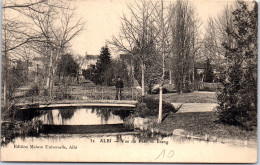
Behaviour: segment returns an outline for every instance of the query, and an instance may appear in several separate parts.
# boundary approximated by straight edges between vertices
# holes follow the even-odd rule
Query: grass
[[[168,116],[162,123],[156,126],[160,130],[166,131],[167,132],[171,132],[175,129],[182,129],[190,133],[194,133],[192,135],[203,136],[206,134],[220,138],[228,139],[249,140],[256,142],[257,142],[257,130],[249,131],[247,131],[237,126],[230,125],[226,125],[217,122],[217,116],[213,113],[215,112],[188,112],[186,113],[173,113]],[[153,117],[151,118],[155,118],[157,117]]]
[[[163,100],[167,102],[176,103],[217,103],[216,93],[214,92],[199,92],[195,91],[197,92],[187,93],[180,94],[176,93],[173,93],[163,94]],[[155,98],[159,98],[158,94],[156,95],[151,95],[151,97]]]

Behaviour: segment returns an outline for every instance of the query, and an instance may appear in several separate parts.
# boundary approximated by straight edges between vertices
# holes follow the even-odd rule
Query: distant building
[[[98,59],[99,59],[99,55],[86,55],[84,59],[83,63],[81,67],[82,71],[83,69],[87,69],[90,68],[90,65],[95,65]]]

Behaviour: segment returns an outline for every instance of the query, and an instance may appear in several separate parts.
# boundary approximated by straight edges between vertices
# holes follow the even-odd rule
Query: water
[[[170,136],[166,137],[159,135],[155,135],[146,133],[134,132],[123,127],[123,119],[130,114],[130,111],[123,111],[103,109],[84,109],[66,110],[62,109],[60,110],[51,110],[37,117],[42,120],[45,127],[37,136],[27,137],[16,137],[13,141],[1,148],[1,152],[3,160],[23,161],[79,161],[110,162],[148,162],[217,162],[221,163],[235,162],[239,163],[246,162],[255,162],[257,157],[257,146],[249,146],[230,144],[225,144],[217,142],[208,142],[183,138],[176,136]],[[94,130],[92,132],[88,130]]]
[[[82,108],[80,109],[62,109],[58,110],[58,109],[53,110],[49,110],[46,114],[41,115],[39,118],[45,125],[95,125],[116,124],[123,124],[123,119],[129,115],[131,111],[121,110],[100,109],[92,109]]]

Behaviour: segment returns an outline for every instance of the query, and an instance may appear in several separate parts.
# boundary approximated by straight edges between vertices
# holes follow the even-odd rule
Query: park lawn
[[[205,136],[206,133],[210,136],[215,136],[218,138],[228,139],[249,140],[255,142],[257,142],[257,131],[256,129],[252,131],[247,131],[237,126],[229,125],[225,125],[221,123],[217,122],[217,116],[213,113],[215,112],[189,112],[185,113],[173,113],[168,116],[162,123],[156,126],[160,130],[166,131],[167,132],[171,132],[175,129],[182,129],[196,136]],[[158,117],[151,117],[155,119]]]
[[[210,92],[194,91],[196,92],[188,93],[179,94],[177,93],[173,93],[163,94],[163,101],[169,102],[172,103],[217,103],[217,96],[216,92]],[[153,98],[159,99],[159,95],[157,94],[155,95],[149,95]]]

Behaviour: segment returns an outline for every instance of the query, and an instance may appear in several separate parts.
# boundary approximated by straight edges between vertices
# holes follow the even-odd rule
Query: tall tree
[[[3,93],[4,97],[3,98],[3,104],[4,106],[8,105],[9,99],[7,95],[8,89],[16,87],[9,87],[13,83],[8,81],[10,75],[9,72],[12,67],[10,65],[12,61],[23,58],[23,54],[21,54],[23,47],[27,44],[35,41],[40,39],[41,35],[31,30],[31,24],[30,24],[24,20],[28,20],[28,12],[38,12],[44,14],[37,10],[38,6],[43,6],[45,1],[46,0],[39,0],[41,1],[35,0],[37,1],[30,1],[21,3],[10,1],[3,1],[2,12],[2,69],[2,85],[4,90]],[[25,17],[27,19],[21,19]]]
[[[150,50],[154,43],[153,43],[155,38],[158,34],[155,29],[154,22],[155,21],[153,15],[155,11],[155,5],[151,1],[147,0],[142,0],[138,2],[136,1],[128,6],[128,10],[130,11],[129,18],[124,14],[122,18],[121,25],[120,34],[117,36],[113,36],[112,41],[109,43],[116,47],[118,51],[124,52],[133,55],[136,60],[140,62],[141,77],[142,95],[143,97],[145,94],[145,76],[146,62],[151,58],[151,54]]]
[[[180,93],[185,92],[190,90],[190,83],[194,78],[194,64],[195,54],[198,49],[197,43],[198,39],[197,40],[198,32],[198,27],[199,23],[196,14],[195,9],[190,2],[186,1],[182,1],[178,0],[175,4],[173,4],[171,8],[172,16],[171,22],[172,38],[172,65],[173,67],[175,84],[178,92]]]
[[[76,77],[78,75],[79,65],[73,57],[72,54],[67,53],[67,54],[61,56],[61,57],[58,62],[57,69],[57,75],[60,77],[58,78],[62,77],[64,78],[66,76]]]
[[[230,124],[242,126],[247,129],[251,129],[252,127],[256,126],[257,122],[257,50],[258,10],[258,6],[256,2],[252,2],[238,1],[233,12],[233,28],[227,28],[226,31],[230,39],[223,43],[223,45],[226,51],[225,55],[228,61],[228,65],[226,75],[226,80],[223,82],[224,88],[218,97],[219,102],[218,111],[220,121]]]
[[[104,85],[109,85],[110,81],[105,82],[106,72],[109,68],[111,63],[111,56],[110,51],[107,45],[103,47],[102,46],[99,58],[96,63],[95,67],[93,67],[93,75],[92,80],[95,84]]]
[[[26,0],[22,2],[14,1],[4,1],[3,6],[3,26],[2,33],[3,31],[2,46],[3,60],[2,65],[4,76],[5,78],[8,74],[9,64],[12,59],[23,58],[24,54],[20,51],[25,47],[31,51],[30,57],[33,54],[41,54],[43,62],[46,68],[42,69],[45,71],[45,76],[46,86],[51,96],[52,91],[54,75],[56,76],[57,62],[68,46],[70,41],[83,30],[84,23],[81,19],[77,20],[74,19],[74,8],[72,8],[68,2],[64,3],[59,0],[55,1],[41,0]],[[4,79],[3,86],[6,89],[7,80]],[[3,100],[7,100],[5,96]]]
[[[209,59],[214,63],[216,64],[221,63],[221,58],[223,55],[221,57],[220,49],[221,44],[218,43],[216,23],[212,17],[209,17],[207,24],[207,27],[206,27],[204,36],[203,41],[203,50],[204,60],[205,62],[208,58]]]
[[[43,8],[39,7],[37,9],[46,14],[42,15],[37,12],[30,12],[29,16],[34,25],[33,30],[41,34],[42,38],[41,42],[35,42],[30,46],[43,57],[46,69],[46,88],[48,91],[50,96],[52,95],[54,83],[54,79],[57,71],[57,65],[59,60],[64,53],[65,55],[66,50],[69,46],[70,41],[82,31],[85,25],[81,18],[77,20],[74,19],[75,13],[75,8],[71,6],[71,4],[66,2],[66,3],[59,1],[46,1],[47,7]]]

